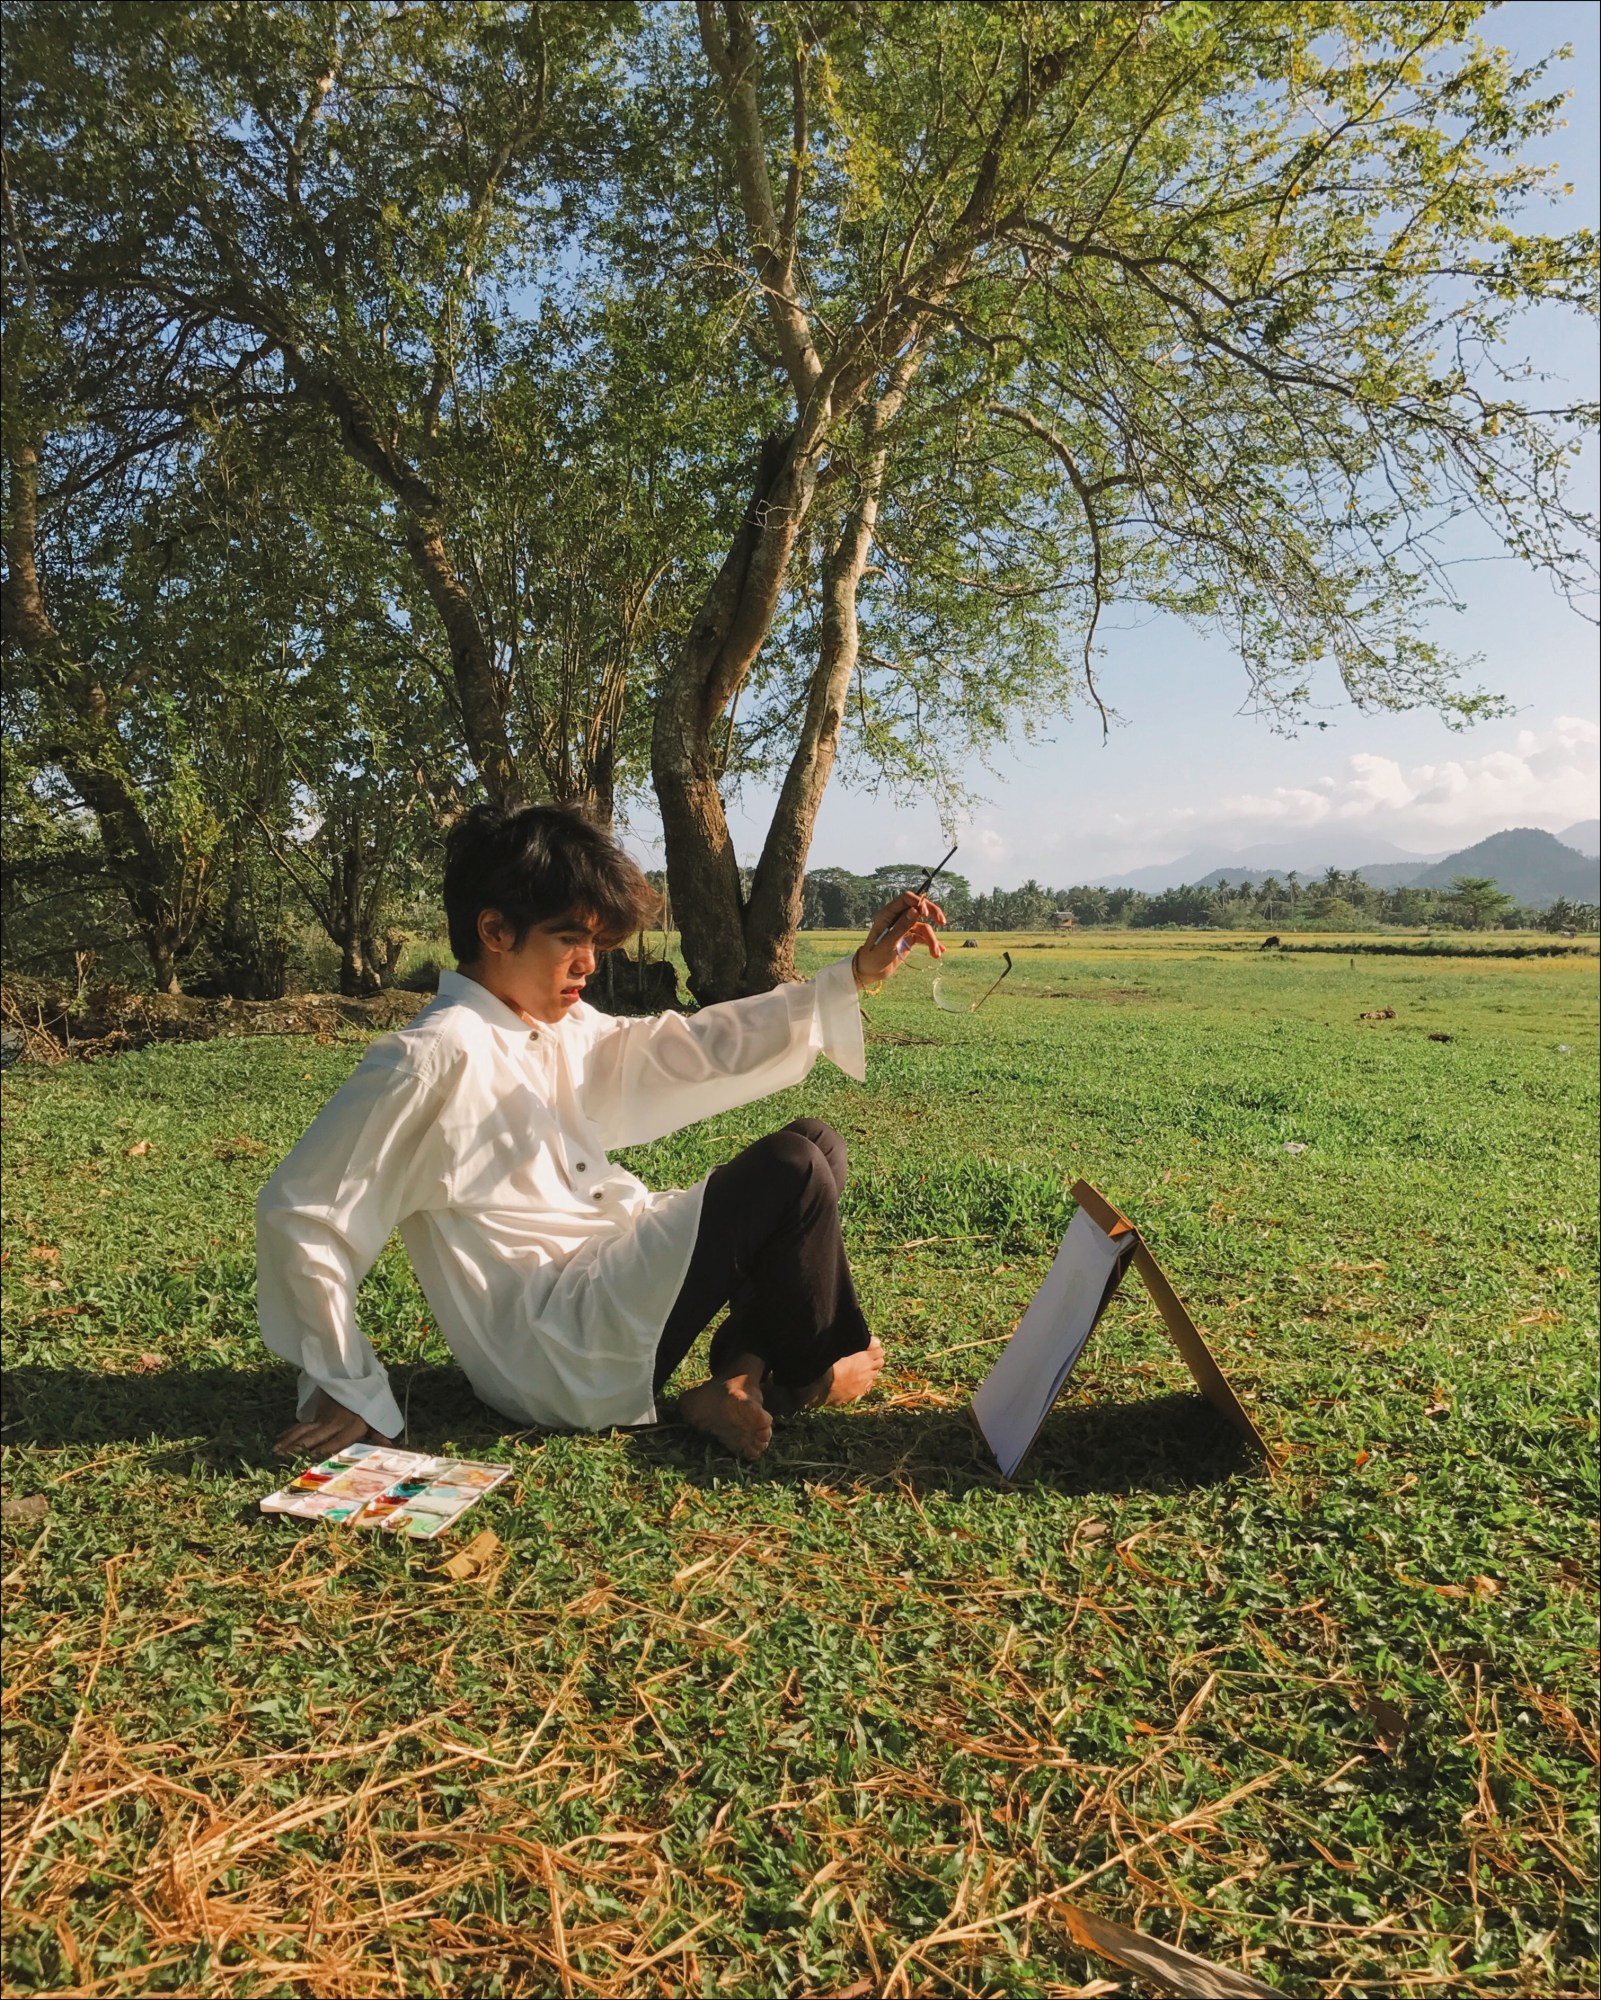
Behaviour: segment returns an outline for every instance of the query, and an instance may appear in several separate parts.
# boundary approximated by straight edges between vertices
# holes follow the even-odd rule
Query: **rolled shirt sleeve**
[[[398,1222],[426,1204],[439,1183],[438,1107],[443,1090],[436,1065],[415,1066],[393,1040],[376,1043],[276,1171],[256,1201],[258,1318],[267,1347],[299,1368],[299,1415],[307,1418],[319,1388],[385,1436],[399,1434],[403,1421],[383,1369],[356,1321],[356,1292]]]
[[[606,1023],[584,1055],[579,1092],[581,1105],[608,1148],[644,1143],[716,1113],[748,1103],[802,1081],[821,1052],[856,1081],[865,1081],[865,1048],[851,960],[842,960],[825,968],[812,982],[785,984],[768,993],[709,1006],[687,1016],[672,1014]]]

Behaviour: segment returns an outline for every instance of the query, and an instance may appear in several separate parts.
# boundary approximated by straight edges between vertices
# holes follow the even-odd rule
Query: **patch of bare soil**
[[[321,994],[296,995],[266,1002],[146,993],[114,985],[89,989],[81,995],[42,981],[18,977],[0,985],[0,1008],[6,1061],[57,1062],[71,1058],[91,1060],[164,1041],[197,1041],[253,1035],[309,1035],[324,1043],[344,1036],[377,1032],[405,1024],[428,1002],[429,994],[393,988],[363,999]]]
[[[111,983],[79,993],[51,982],[19,976],[0,982],[0,1064],[92,1060],[165,1041],[197,1041],[255,1035],[308,1035],[322,1042],[391,1030],[405,1024],[433,998],[432,991],[398,986],[364,998],[308,993],[265,1001],[148,993]],[[604,955],[585,995],[590,1004],[612,1014],[653,1013],[680,1006],[675,968],[661,961],[636,962],[620,951]]]

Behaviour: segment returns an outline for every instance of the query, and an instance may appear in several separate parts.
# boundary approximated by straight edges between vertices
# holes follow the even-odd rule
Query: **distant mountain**
[[[1562,843],[1574,849],[1582,855],[1590,857],[1601,856],[1601,819],[1592,819],[1576,823],[1554,836]]]
[[[1368,863],[1358,864],[1357,871],[1370,885],[1387,889],[1410,885],[1433,864],[1431,858],[1419,858],[1413,861]],[[1255,888],[1271,878],[1284,885],[1288,871],[1284,869],[1254,869],[1224,866],[1199,878],[1192,886],[1213,887],[1226,883],[1233,886],[1248,882]],[[1326,867],[1341,865],[1326,863],[1318,868],[1296,871],[1303,886],[1317,882],[1323,876]]]
[[[1253,887],[1257,887],[1270,878],[1282,883],[1286,871],[1223,866],[1195,879],[1191,886],[1202,887],[1216,887],[1226,883],[1232,886],[1248,883]]]
[[[1173,861],[1103,879],[1100,888],[1129,887],[1154,895],[1181,884],[1205,887],[1261,883],[1271,877],[1284,884],[1293,869],[1304,886],[1313,886],[1330,866],[1357,872],[1372,886],[1385,889],[1409,886],[1448,888],[1457,876],[1491,877],[1521,905],[1542,908],[1562,897],[1581,902],[1601,902],[1601,861],[1543,830],[1525,828],[1506,830],[1461,851],[1442,856],[1410,856],[1381,840],[1359,841],[1350,836],[1318,848],[1310,839],[1278,846],[1258,846],[1224,856],[1213,850],[1196,850]],[[1567,830],[1573,836],[1593,836],[1601,823],[1588,822]]]
[[[1194,850],[1168,863],[1140,868],[1104,878],[1096,885],[1105,888],[1128,887],[1154,894],[1173,886],[1226,879],[1231,882],[1265,879],[1270,874],[1280,881],[1293,869],[1304,882],[1314,879],[1330,867],[1368,869],[1372,866],[1422,870],[1441,858],[1439,854],[1411,854],[1382,839],[1341,830],[1298,836],[1237,850],[1215,848]]]
[[[1416,877],[1416,886],[1447,888],[1457,876],[1490,877],[1519,904],[1543,908],[1559,898],[1591,903],[1601,902],[1601,860],[1582,854],[1542,829],[1520,828],[1503,831],[1446,858]]]
[[[1412,863],[1361,864],[1359,870],[1362,876],[1371,886],[1387,890],[1416,885],[1432,864],[1430,859]]]

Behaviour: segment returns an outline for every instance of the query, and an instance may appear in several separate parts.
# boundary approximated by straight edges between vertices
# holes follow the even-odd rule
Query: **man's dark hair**
[[[460,965],[475,963],[483,952],[477,927],[481,911],[497,910],[513,933],[515,949],[538,924],[569,915],[594,923],[602,947],[615,945],[654,919],[662,901],[633,860],[607,835],[575,809],[541,805],[513,811],[481,803],[454,825],[447,837],[443,895],[452,952]]]

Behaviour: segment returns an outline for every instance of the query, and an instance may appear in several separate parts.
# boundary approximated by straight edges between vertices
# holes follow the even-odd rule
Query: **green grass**
[[[804,1088],[643,1150],[632,1162],[657,1183],[684,1182],[802,1109],[835,1121],[853,1147],[846,1233],[893,1368],[868,1404],[787,1427],[758,1467],[739,1468],[677,1429],[605,1438],[506,1436],[453,1376],[397,1248],[367,1283],[364,1320],[408,1397],[412,1441],[505,1459],[516,1477],[470,1518],[506,1545],[498,1574],[453,1584],[441,1551],[261,1517],[291,1383],[253,1334],[250,1204],[265,1173],[356,1059],[358,1046],[269,1039],[171,1047],[6,1077],[6,1991],[199,1994],[896,1993],[1034,1995],[1142,1990],[1071,1943],[1060,1904],[1069,1899],[1300,1993],[1584,1994],[1595,1989],[1595,963],[1264,960],[1229,938],[1149,936],[1018,951],[1015,975],[979,1016],[939,1014],[918,968],[874,1001],[868,1088],[821,1068]],[[1117,1302],[1013,1490],[993,1477],[964,1419],[965,1403],[1049,1260],[1082,1173],[1139,1219],[1284,1464],[1273,1473],[1240,1455],[1204,1409],[1137,1288]]]

